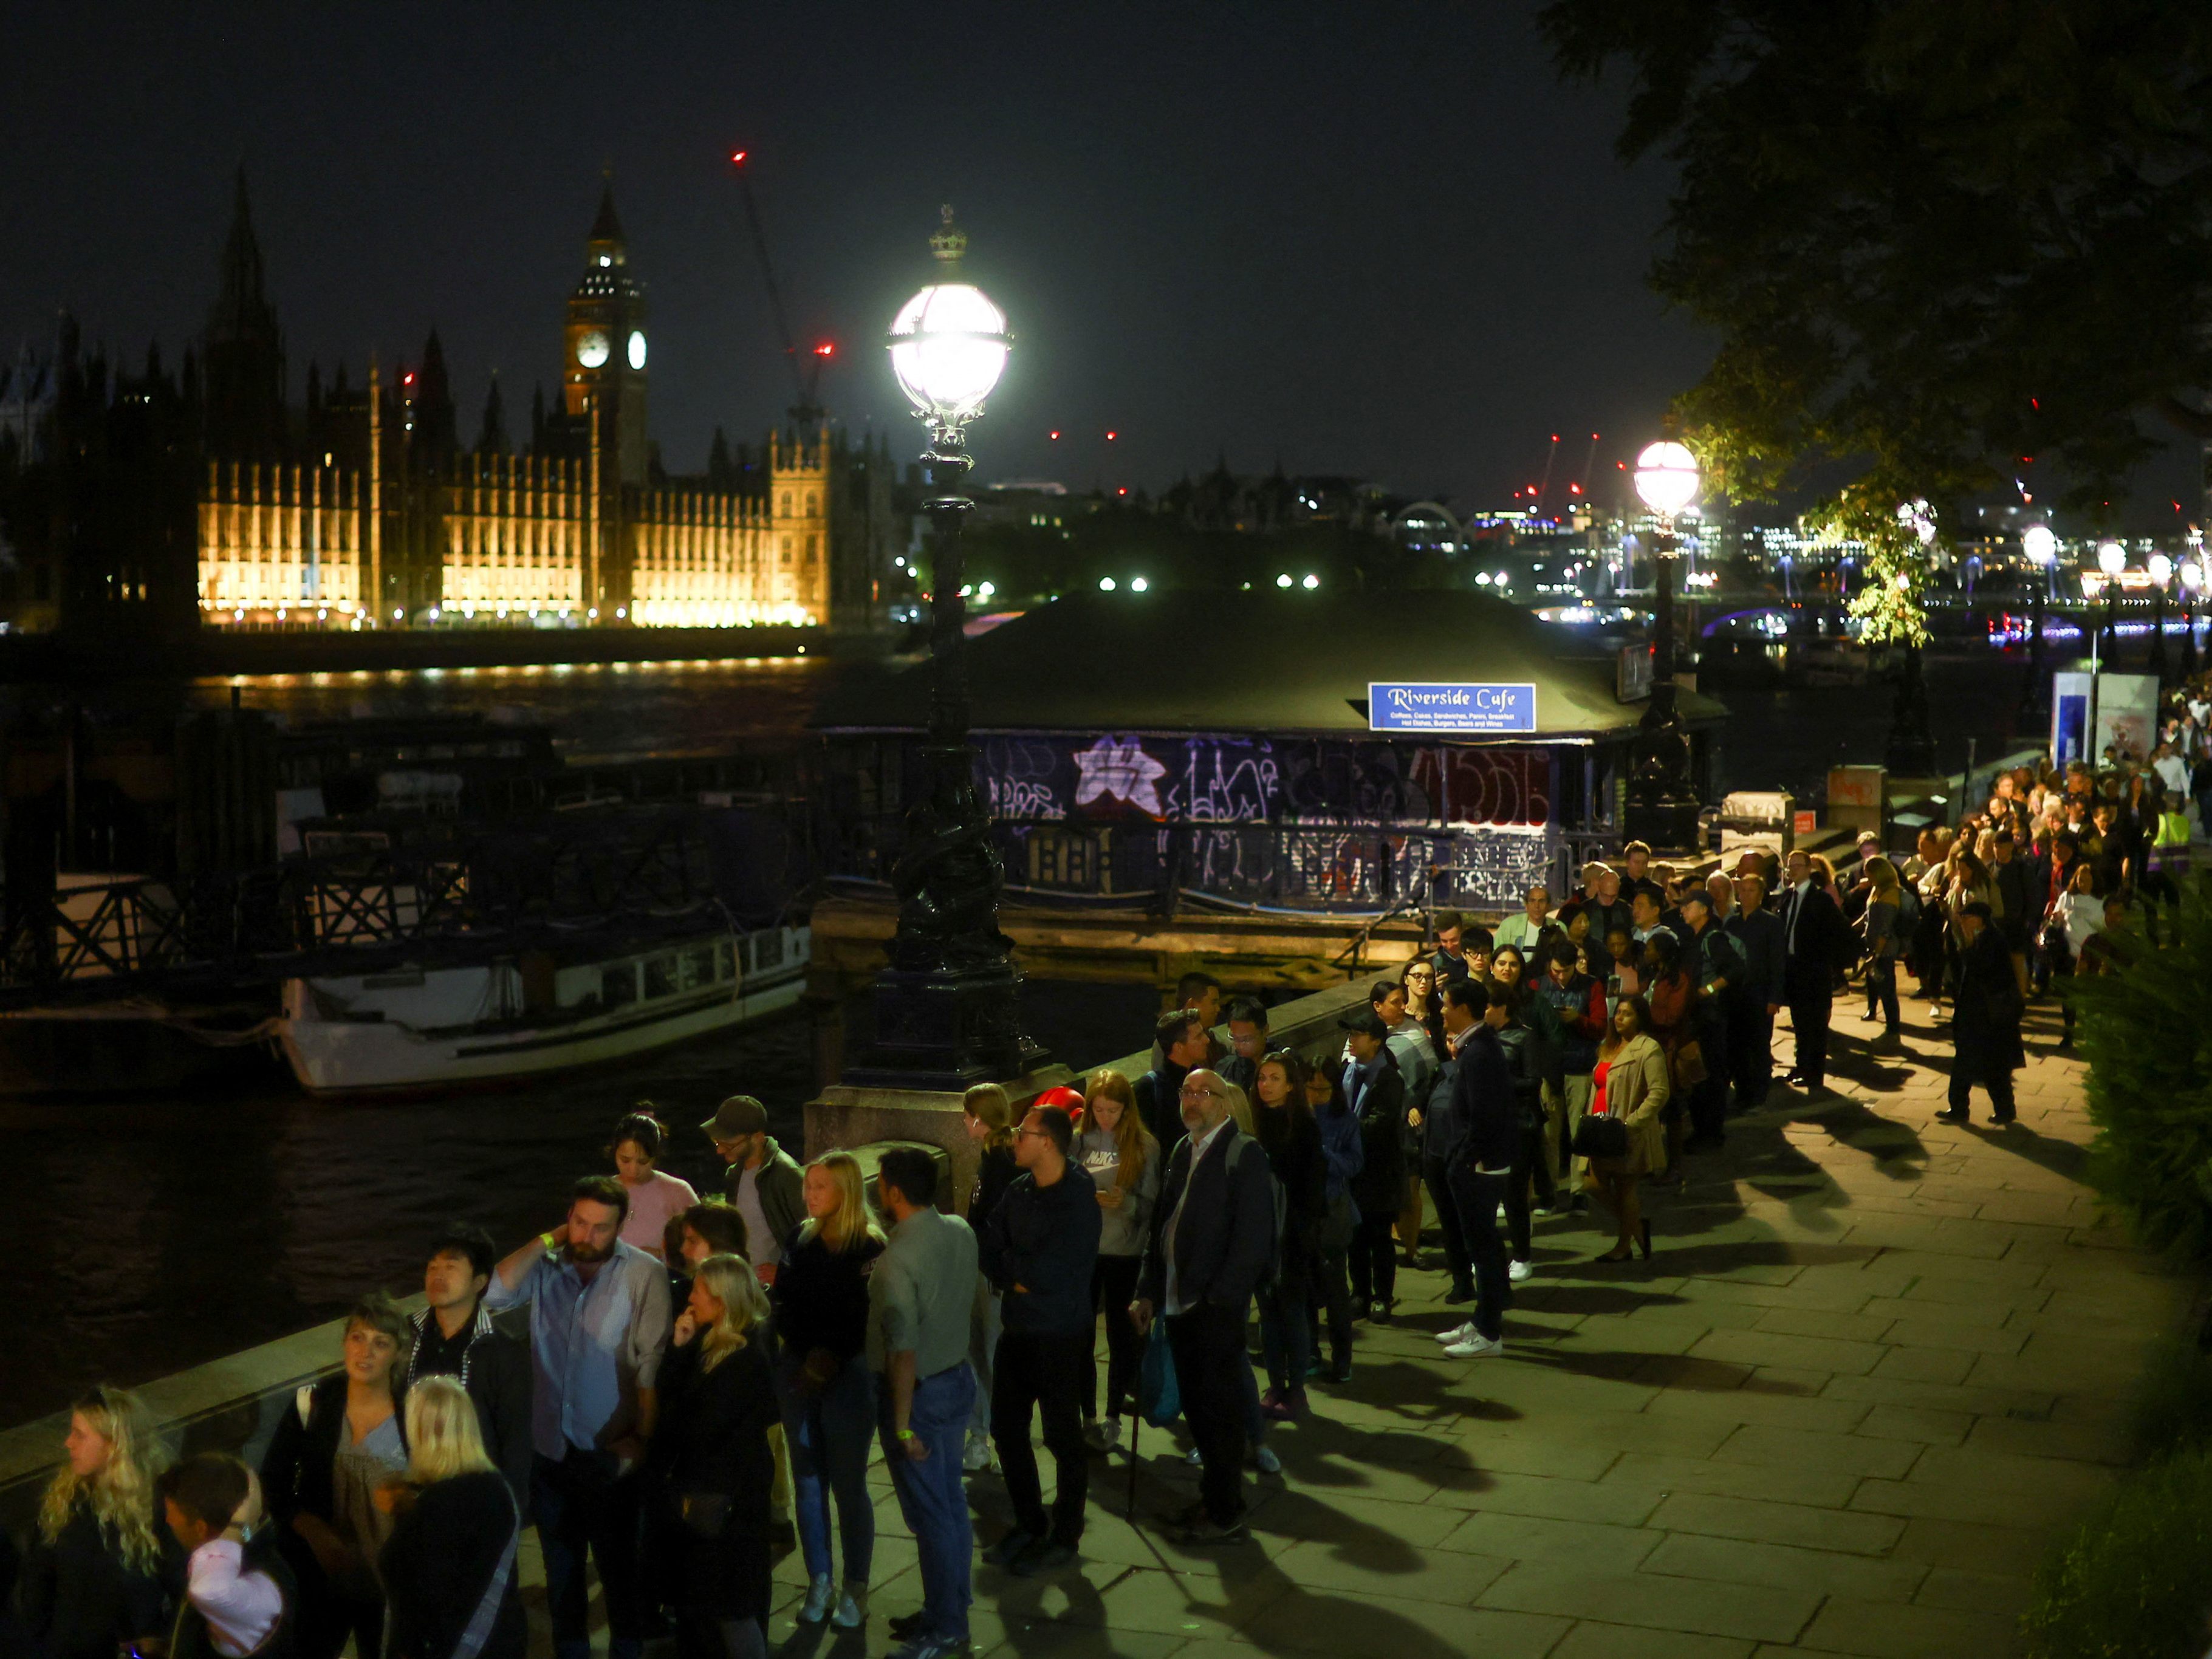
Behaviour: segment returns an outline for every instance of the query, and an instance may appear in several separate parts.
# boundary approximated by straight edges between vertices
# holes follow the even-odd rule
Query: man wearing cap
[[[726,1098],[702,1127],[729,1167],[728,1196],[745,1220],[754,1266],[764,1282],[772,1282],[786,1242],[805,1217],[803,1170],[769,1133],[766,1109],[753,1097],[739,1095]]]
[[[1937,1115],[1940,1121],[1963,1125],[1970,1121],[1969,1102],[1971,1088],[1978,1083],[1990,1094],[1995,1123],[2007,1126],[2016,1119],[2012,1073],[2026,1064],[2021,1030],[2022,1006],[2009,955],[1991,922],[1991,907],[1978,900],[1966,906],[1958,921],[1966,943],[1960,959],[1960,982],[1952,1027],[1955,1054],[1948,1089],[1948,1109]]]

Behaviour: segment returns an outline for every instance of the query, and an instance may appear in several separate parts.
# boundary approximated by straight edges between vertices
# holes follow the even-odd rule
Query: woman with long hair
[[[520,1518],[510,1492],[485,1450],[475,1406],[457,1378],[436,1374],[410,1388],[404,1409],[410,1456],[404,1484],[383,1489],[395,1519],[379,1561],[388,1607],[388,1659],[524,1659],[528,1635],[518,1591]]]
[[[2054,975],[2070,980],[2075,976],[2085,947],[2105,924],[2104,900],[2097,894],[2095,869],[2087,860],[2076,860],[2067,887],[2055,901],[2046,936]],[[2060,997],[2063,1026],[2060,1048],[2071,1048],[2075,1013],[2072,1001],[2061,987]]]
[[[1399,983],[1405,995],[1407,1014],[1419,1024],[1439,1056],[1445,1051],[1441,1017],[1441,1001],[1434,965],[1425,957],[1417,957],[1408,959],[1401,967]]]
[[[607,1151],[629,1199],[627,1214],[619,1235],[622,1240],[660,1258],[664,1256],[665,1231],[671,1222],[700,1200],[691,1185],[656,1168],[668,1137],[650,1101],[640,1101],[617,1122]]]
[[[1944,903],[1948,923],[1945,936],[1946,986],[1954,990],[1966,943],[1962,921],[1968,905],[1978,902],[1990,906],[1994,913],[1996,904],[1996,884],[1985,862],[1962,833],[1954,846],[1944,891]]]
[[[1349,1277],[1349,1255],[1358,1226],[1358,1212],[1352,1194],[1352,1184],[1364,1169],[1364,1152],[1360,1120],[1347,1106],[1338,1078],[1324,1065],[1310,1069],[1304,1082],[1305,1098],[1314,1120],[1324,1161],[1325,1218],[1317,1240],[1320,1255],[1317,1282],[1308,1304],[1309,1351],[1320,1352],[1321,1316],[1326,1311],[1331,1362],[1324,1376],[1333,1383],[1348,1383],[1352,1375],[1352,1310]]]
[[[1866,1018],[1870,1022],[1879,1015],[1885,1017],[1885,1034],[1894,1036],[1899,1031],[1899,1014],[1896,975],[1901,943],[1899,925],[1903,907],[1902,885],[1896,867],[1885,857],[1875,855],[1867,860],[1864,866],[1869,890],[1863,916],[1866,962],[1864,982],[1868,1000]]]
[[[1087,1079],[1080,1129],[1071,1154],[1091,1176],[1102,1212],[1102,1231],[1092,1282],[1092,1302],[1104,1319],[1109,1357],[1103,1416],[1099,1415],[1096,1355],[1091,1349],[1081,1398],[1086,1441],[1095,1449],[1104,1451],[1118,1443],[1123,1414],[1133,1406],[1144,1344],[1128,1315],[1162,1182],[1164,1160],[1158,1142],[1143,1124],[1129,1079],[1109,1068],[1095,1073]]]
[[[1519,947],[1509,945],[1498,948],[1492,956],[1489,976],[1492,981],[1515,989],[1525,988],[1527,974],[1526,957]]]
[[[865,1358],[870,1272],[885,1242],[866,1206],[860,1165],[851,1153],[836,1150],[808,1165],[803,1188],[806,1217],[783,1246],[783,1264],[771,1293],[781,1351],[775,1376],[791,1467],[797,1528],[811,1585],[799,1617],[808,1625],[830,1619],[842,1630],[864,1625],[874,1539],[874,1514],[866,1478],[876,1426],[877,1385]],[[832,1573],[830,1507],[834,1494],[843,1563],[843,1588],[838,1593]]]
[[[294,1573],[299,1593],[296,1644],[299,1659],[333,1659],[351,1638],[359,1654],[380,1652],[385,1597],[376,1566],[392,1528],[391,1516],[374,1501],[378,1488],[404,1475],[409,1455],[401,1410],[405,1383],[398,1362],[411,1344],[413,1331],[395,1300],[379,1290],[357,1301],[344,1323],[342,1370],[319,1382],[300,1389],[291,1408],[283,1413],[260,1473],[267,1513],[279,1527],[284,1559]]]
[[[33,1651],[45,1659],[113,1659],[125,1647],[167,1637],[173,1608],[163,1581],[176,1547],[160,1522],[155,1482],[167,1462],[150,1414],[136,1394],[101,1385],[73,1404],[64,1443],[67,1461],[45,1491],[21,1574],[21,1608]]]
[[[761,1338],[769,1305],[752,1266],[743,1257],[718,1254],[697,1265],[687,1307],[678,1319],[659,1377],[659,1420],[650,1449],[656,1487],[674,1542],[673,1602],[682,1659],[767,1659],[766,1622],[771,1605],[769,1494],[774,1473],[767,1432],[779,1418],[771,1363]]]
[[[1644,981],[1648,1033],[1665,1054],[1671,1080],[1674,1077],[1683,1044],[1692,1036],[1695,986],[1683,964],[1679,939],[1669,928],[1656,927],[1644,942]],[[1685,1104],[1689,1090],[1680,1086],[1671,1091],[1662,1107],[1664,1170],[1653,1175],[1654,1181],[1672,1184],[1683,1179],[1680,1158],[1686,1131]]]
[[[1662,1119],[1673,1091],[1667,1058],[1650,1032],[1652,1014],[1644,997],[1629,994],[1618,1000],[1594,1072],[1593,1116],[1613,1118],[1626,1128],[1626,1149],[1621,1156],[1589,1158],[1588,1177],[1590,1194],[1615,1214],[1618,1232],[1614,1248],[1595,1260],[1612,1262],[1627,1261],[1638,1247],[1648,1260],[1650,1251],[1649,1223],[1641,1214],[1638,1184],[1642,1176],[1652,1173],[1667,1156]]]
[[[1259,1297],[1262,1352],[1270,1385],[1260,1401],[1263,1415],[1277,1421],[1304,1417],[1307,1412],[1306,1381],[1312,1354],[1308,1311],[1321,1275],[1321,1236],[1327,1217],[1326,1163],[1306,1090],[1308,1066],[1297,1051],[1284,1047],[1267,1053],[1257,1067],[1254,1084],[1255,1137],[1267,1154],[1283,1194],[1282,1221],[1273,1279],[1261,1286]]]
[[[963,1126],[970,1139],[981,1144],[978,1176],[971,1193],[966,1218],[979,1237],[989,1217],[1020,1172],[1014,1156],[1015,1130],[1011,1101],[1004,1088],[994,1083],[969,1086],[963,1099]],[[979,1270],[977,1279],[977,1316],[972,1323],[969,1363],[976,1382],[975,1398],[963,1454],[963,1468],[971,1474],[988,1469],[992,1461],[989,1415],[994,1361],[1001,1327],[1001,1297]]]

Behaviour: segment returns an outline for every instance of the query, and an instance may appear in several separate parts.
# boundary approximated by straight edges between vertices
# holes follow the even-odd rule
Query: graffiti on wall
[[[1141,818],[1173,823],[1417,825],[1545,823],[1551,816],[1549,754],[1536,748],[1491,748],[1337,739],[1285,739],[1208,735],[1177,738],[1109,733],[1095,738],[999,735],[981,741],[975,757],[977,786],[997,818],[1048,822],[1074,816],[1107,822]]]

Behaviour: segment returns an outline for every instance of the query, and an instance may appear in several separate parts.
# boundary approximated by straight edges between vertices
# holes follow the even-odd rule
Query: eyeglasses
[[[1024,1126],[1015,1130],[1016,1138],[1031,1137],[1049,1138],[1049,1133],[1044,1130]]]
[[[1202,1086],[1186,1086],[1180,1091],[1180,1095],[1182,1099],[1225,1098],[1221,1091],[1208,1088]]]

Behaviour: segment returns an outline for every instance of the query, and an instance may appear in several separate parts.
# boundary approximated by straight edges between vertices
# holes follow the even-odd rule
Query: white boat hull
[[[560,1001],[528,1017],[507,1012],[524,1001],[521,970],[511,963],[287,981],[279,1037],[295,1076],[304,1089],[319,1096],[411,1092],[495,1083],[621,1060],[690,1040],[791,1007],[803,994],[810,939],[806,929],[779,930],[738,941],[734,962],[728,935],[559,970]],[[632,989],[627,1001],[568,994],[591,981],[618,984],[627,970]],[[702,969],[695,982],[678,983],[678,970],[715,953],[718,942],[723,948],[712,974]],[[751,968],[763,939],[777,941],[773,967]]]

